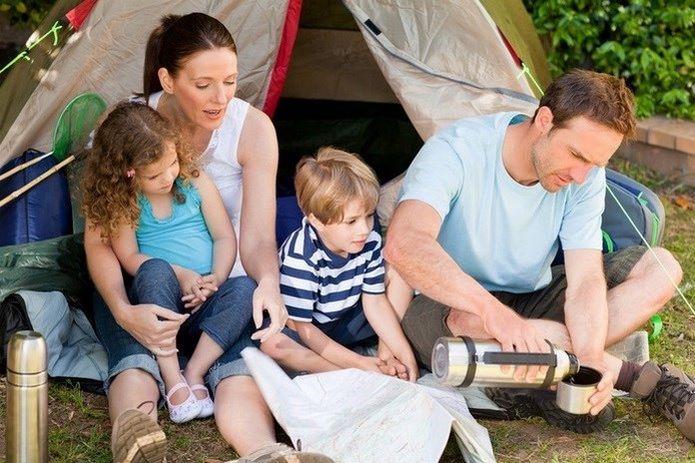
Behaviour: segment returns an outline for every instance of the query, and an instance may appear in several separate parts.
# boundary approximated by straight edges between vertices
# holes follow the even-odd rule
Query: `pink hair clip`
[[[131,168],[126,171],[126,175],[129,179],[130,178],[134,177],[135,173],[135,170],[132,168]]]

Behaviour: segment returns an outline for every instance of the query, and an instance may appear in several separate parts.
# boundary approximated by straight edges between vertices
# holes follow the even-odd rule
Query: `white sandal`
[[[192,391],[203,391],[207,394],[204,398],[200,399],[196,398],[201,407],[197,418],[208,418],[214,414],[214,403],[210,396],[209,390],[202,384],[192,385],[191,388]]]
[[[183,377],[181,377],[182,381],[176,384],[166,395],[166,402],[169,412],[171,420],[176,423],[183,423],[191,420],[197,417],[201,410],[201,405],[195,396],[192,390]],[[188,390],[188,396],[182,403],[175,405],[171,403],[171,397],[178,391],[184,388]]]

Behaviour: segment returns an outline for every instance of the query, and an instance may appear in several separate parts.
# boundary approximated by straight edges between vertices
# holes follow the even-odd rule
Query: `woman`
[[[227,211],[237,231],[239,255],[232,276],[247,274],[258,286],[246,279],[246,284],[238,284],[238,301],[252,304],[256,328],[261,326],[263,310],[268,312],[272,324],[252,336],[262,341],[283,328],[287,315],[279,291],[277,251],[274,234],[275,202],[274,195],[278,156],[277,141],[272,123],[266,115],[234,96],[238,74],[236,48],[230,33],[219,21],[200,12],[181,16],[166,16],[150,36],[146,50],[143,100],[178,125],[199,157],[199,162],[218,187]],[[172,354],[160,346],[171,345],[179,328],[186,344],[195,343],[202,313],[177,314],[152,304],[132,305],[128,300],[119,264],[109,244],[102,241],[98,227],[88,226],[85,235],[85,247],[91,276],[106,305],[94,304],[97,328],[109,355],[110,374],[107,382],[109,409],[113,424],[112,449],[116,461],[163,461],[167,442],[156,422],[156,407],[145,408],[143,404],[156,404],[160,398],[161,382],[153,355]],[[215,420],[222,435],[246,461],[282,462],[287,461],[330,462],[329,458],[319,455],[301,454],[275,441],[273,418],[239,354],[251,342],[243,336],[211,369],[207,379],[215,398]],[[200,293],[184,298],[187,307],[195,307],[204,299],[205,289],[202,285]]]

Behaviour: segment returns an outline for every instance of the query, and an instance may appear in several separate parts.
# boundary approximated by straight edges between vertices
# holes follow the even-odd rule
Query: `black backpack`
[[[28,316],[24,300],[19,294],[9,294],[0,304],[0,336],[2,340],[0,347],[0,374],[6,373],[7,365],[8,344],[11,337],[15,332],[23,330],[32,330],[32,326]]]

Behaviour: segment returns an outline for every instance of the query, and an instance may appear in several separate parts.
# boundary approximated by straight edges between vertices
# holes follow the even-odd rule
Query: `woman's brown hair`
[[[162,90],[158,74],[159,68],[164,68],[174,77],[187,60],[197,52],[222,48],[227,48],[236,54],[236,45],[230,32],[220,21],[204,13],[191,13],[183,16],[173,15],[166,15],[162,17],[160,25],[153,30],[149,37],[146,48],[143,78],[143,95],[147,103],[150,95]]]

